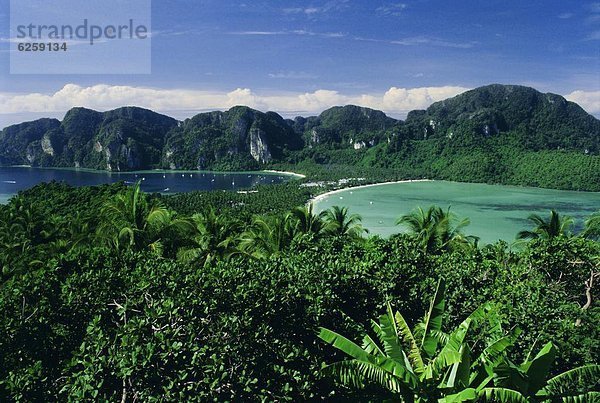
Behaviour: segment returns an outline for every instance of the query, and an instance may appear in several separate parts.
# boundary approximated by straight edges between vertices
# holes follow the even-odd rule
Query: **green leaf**
[[[505,403],[528,403],[528,400],[520,393],[514,390],[505,388],[485,388],[479,392],[479,401],[486,402],[486,401],[495,402],[499,401]]]
[[[447,388],[453,388],[457,386],[463,387],[463,388],[469,385],[470,377],[471,359],[470,354],[470,350],[469,346],[465,343],[461,348],[461,354],[460,361],[452,365],[446,384]]]
[[[592,386],[597,383],[600,378],[600,365],[595,364],[593,365],[588,365],[572,369],[562,373],[550,379],[546,382],[546,386],[542,391],[547,395],[564,395],[569,393],[570,387],[582,384]]]
[[[329,330],[325,328],[320,328],[319,336],[321,339],[347,354],[356,359],[364,361],[369,361],[370,357],[368,353],[355,343],[333,331]]]
[[[477,391],[472,388],[468,388],[458,393],[446,396],[438,400],[439,403],[458,403],[466,401],[474,401],[477,397]]]
[[[517,336],[521,333],[518,329],[510,334],[499,339],[493,342],[487,347],[483,351],[480,356],[480,360],[493,367],[497,365],[503,358],[503,354],[506,350],[508,348],[512,346],[516,340]]]
[[[437,348],[438,341],[437,338],[432,335],[432,330],[441,331],[442,327],[443,315],[445,311],[445,300],[444,296],[445,290],[445,282],[440,278],[438,282],[435,294],[426,317],[425,328],[421,345],[421,350],[424,351],[425,355],[429,357],[433,357]]]
[[[521,366],[521,370],[524,371],[528,378],[529,382],[527,393],[530,395],[534,395],[544,386],[551,367],[555,361],[556,353],[556,349],[550,341],[542,349],[533,360],[525,363]]]
[[[393,359],[399,361],[404,360],[404,352],[399,342],[399,334],[390,304],[388,302],[387,306],[387,310],[386,314],[380,317],[380,322],[381,336],[386,354]]]
[[[582,403],[599,402],[600,400],[600,392],[597,392],[594,391],[590,392],[574,396],[568,396],[562,397],[562,402],[567,403]]]
[[[396,326],[399,333],[402,338],[403,343],[408,346],[408,358],[415,373],[420,374],[424,372],[424,363],[419,349],[413,334],[410,329],[406,321],[400,312],[396,312],[395,317]]]

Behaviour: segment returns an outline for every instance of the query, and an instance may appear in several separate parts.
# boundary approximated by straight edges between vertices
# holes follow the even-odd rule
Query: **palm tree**
[[[66,226],[64,237],[69,240],[70,250],[75,250],[81,248],[85,244],[92,240],[94,232],[90,227],[91,218],[79,212],[69,217],[69,221]]]
[[[192,219],[195,229],[194,234],[191,238],[194,246],[181,248],[178,254],[178,259],[188,262],[194,262],[201,261],[203,265],[207,265],[218,259],[223,259],[228,257],[235,253],[237,244],[239,240],[239,234],[241,226],[239,222],[228,218],[215,212],[214,208],[211,207],[204,212],[193,215]]]
[[[600,211],[599,211],[589,216],[585,223],[585,228],[582,234],[585,237],[592,239],[600,239]]]
[[[347,207],[334,206],[325,212],[326,227],[324,231],[329,235],[336,236],[348,237],[356,239],[362,238],[363,234],[368,233],[368,230],[361,225],[362,217],[357,214],[350,215]]]
[[[188,220],[177,218],[175,213],[165,208],[156,201],[150,202],[140,188],[140,181],[135,186],[128,188],[125,192],[117,194],[114,199],[106,203],[101,210],[103,220],[97,231],[98,236],[116,249],[124,249],[141,250],[147,248],[153,250],[158,254],[162,254],[164,246],[161,237],[162,233],[187,231],[191,228]]]
[[[264,258],[279,254],[290,246],[296,235],[291,213],[286,214],[273,217],[255,217],[249,229],[243,233],[239,248],[243,252],[256,258]]]
[[[323,211],[318,214],[314,214],[314,206],[311,202],[308,206],[295,207],[291,212],[291,216],[297,220],[296,231],[301,234],[311,234],[316,236],[320,236],[325,232],[326,224],[324,220],[327,214]]]
[[[430,206],[426,211],[419,207],[414,211],[408,214],[402,216],[396,221],[396,225],[402,225],[406,227],[410,236],[414,237],[424,251],[431,253],[442,250],[448,250],[455,249],[470,245],[476,245],[479,238],[471,235],[467,236],[463,234],[463,229],[470,224],[470,220],[466,218],[462,220],[458,219],[455,214],[451,213],[449,208],[445,211],[437,206]]]
[[[573,224],[573,219],[567,216],[561,217],[559,213],[552,209],[548,221],[539,215],[535,214],[531,214],[528,219],[534,226],[534,230],[526,230],[520,231],[517,235],[517,239],[544,239],[549,240],[561,236],[570,236],[571,234],[570,229]]]

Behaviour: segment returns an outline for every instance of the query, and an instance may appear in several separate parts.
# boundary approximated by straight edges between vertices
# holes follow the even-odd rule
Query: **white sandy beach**
[[[306,176],[302,174],[297,173],[288,171],[267,170],[266,170],[263,170],[263,172],[276,173],[281,174],[285,174],[294,176],[302,178],[305,178]]]
[[[356,189],[378,186],[393,184],[403,183],[422,182],[434,181],[430,179],[416,179],[414,180],[406,180],[386,182],[377,183],[350,187],[335,190],[325,193],[321,194],[310,200],[307,204],[313,204],[325,199],[326,199],[330,196],[338,193]]]

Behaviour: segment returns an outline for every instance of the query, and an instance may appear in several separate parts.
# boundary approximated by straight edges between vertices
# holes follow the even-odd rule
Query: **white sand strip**
[[[309,201],[308,204],[312,204],[317,203],[322,200],[326,199],[330,196],[338,193],[357,189],[385,185],[402,183],[423,182],[434,181],[430,179],[416,179],[414,180],[406,180],[386,182],[377,183],[357,186],[344,188],[335,190],[325,193],[319,195]]]
[[[286,171],[268,170],[263,170],[263,172],[275,173],[280,174],[284,174],[298,177],[303,178],[307,177],[306,176],[302,174],[300,174],[293,172]]]

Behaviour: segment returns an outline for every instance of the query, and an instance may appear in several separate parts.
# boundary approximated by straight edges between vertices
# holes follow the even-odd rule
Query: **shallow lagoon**
[[[378,234],[385,237],[401,231],[401,227],[394,224],[398,217],[420,206],[425,209],[431,205],[436,205],[446,208],[451,205],[451,211],[462,217],[470,217],[471,223],[466,229],[466,233],[481,237],[481,244],[494,242],[499,239],[513,241],[517,233],[528,226],[527,217],[534,212],[547,217],[552,207],[562,214],[569,215],[575,219],[578,227],[582,226],[583,221],[589,214],[600,209],[600,193],[552,190],[547,189],[437,181],[394,183],[345,190],[329,195],[315,203],[316,210],[320,211],[335,205],[348,206],[351,213],[357,213],[362,216],[364,225],[374,234]]]
[[[131,184],[140,181],[142,189],[147,192],[158,192],[168,194],[198,190],[235,190],[254,187],[258,185],[281,183],[294,177],[290,175],[268,172],[219,172],[197,171],[165,171],[109,172],[79,169],[36,168],[22,167],[0,167],[0,203],[6,203],[8,199],[19,191],[30,188],[42,182],[61,181],[76,186],[100,185],[122,181]]]

